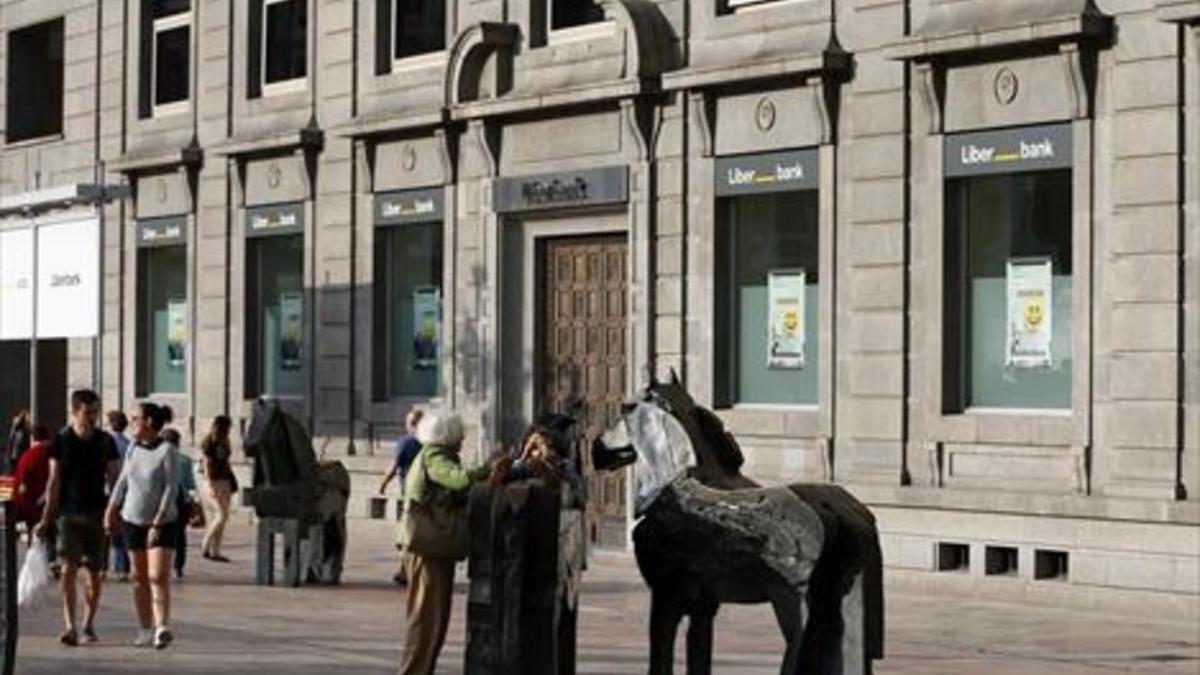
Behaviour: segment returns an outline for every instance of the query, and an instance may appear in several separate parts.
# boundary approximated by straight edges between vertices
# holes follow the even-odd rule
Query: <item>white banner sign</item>
[[[97,337],[99,329],[100,299],[99,285],[100,281],[99,258],[100,232],[98,219],[84,220],[42,225],[38,227],[38,243],[37,334],[39,338],[68,338]]]
[[[774,369],[800,369],[804,367],[805,357],[805,295],[806,275],[803,269],[773,270],[768,275],[768,334],[767,367]]]
[[[1020,368],[1043,368],[1051,366],[1052,324],[1052,262],[1047,258],[1009,259],[1007,266],[1007,329],[1006,366]]]
[[[0,340],[30,339],[32,333],[33,295],[33,228],[0,231]]]

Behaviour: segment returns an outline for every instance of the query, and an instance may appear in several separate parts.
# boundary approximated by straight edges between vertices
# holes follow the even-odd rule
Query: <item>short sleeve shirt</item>
[[[97,515],[103,513],[107,505],[106,486],[106,471],[109,463],[121,459],[111,435],[99,430],[94,431],[87,439],[80,438],[71,427],[66,427],[57,434],[50,450],[50,458],[58,463],[61,485],[59,510],[62,515]]]

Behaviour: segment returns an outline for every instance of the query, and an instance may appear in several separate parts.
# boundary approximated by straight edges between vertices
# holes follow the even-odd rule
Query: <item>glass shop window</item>
[[[1072,173],[1069,169],[949,179],[946,184],[944,386],[947,413],[970,408],[1066,409],[1072,407],[1073,335]]]
[[[189,336],[189,316],[187,298],[187,246],[182,244],[139,249],[137,264],[137,340],[138,390],[140,396],[167,393],[184,393],[186,386],[186,367]]]
[[[406,397],[436,397],[440,389],[442,356],[441,349],[442,322],[441,305],[443,264],[442,223],[419,223],[381,227],[376,230],[375,257],[376,273],[374,351],[383,366],[375,368],[374,399],[379,400]]]
[[[719,327],[717,369],[724,403],[816,405],[819,401],[818,373],[819,369],[820,274],[818,193],[814,190],[730,197],[718,200],[719,218],[717,256],[718,279],[717,312]]]
[[[302,395],[306,392],[303,360],[304,354],[305,312],[303,277],[304,238],[302,234],[287,234],[247,239],[247,373],[253,377],[249,382],[248,395]]]

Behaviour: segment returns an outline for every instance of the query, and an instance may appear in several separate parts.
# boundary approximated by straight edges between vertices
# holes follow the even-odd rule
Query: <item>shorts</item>
[[[124,524],[124,532],[127,549],[131,551],[141,551],[150,548],[163,548],[174,549],[178,534],[176,530],[178,523],[172,522],[163,525],[160,529],[156,539],[151,542],[151,527],[129,523]]]
[[[58,522],[57,553],[59,559],[77,566],[83,566],[95,572],[102,571],[106,566],[108,545],[102,522],[102,514],[86,515],[72,515],[59,516]]]

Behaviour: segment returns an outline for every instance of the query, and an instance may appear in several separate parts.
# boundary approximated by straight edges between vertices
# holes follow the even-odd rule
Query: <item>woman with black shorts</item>
[[[160,437],[160,433],[173,417],[170,407],[142,401],[130,416],[132,439],[119,478],[114,486],[105,520],[106,532],[113,533],[122,521],[133,572],[134,603],[141,628],[134,642],[138,646],[152,646],[161,650],[172,641],[173,635],[168,626],[170,606],[169,577],[176,535],[173,529],[179,527],[177,510],[176,449]]]

